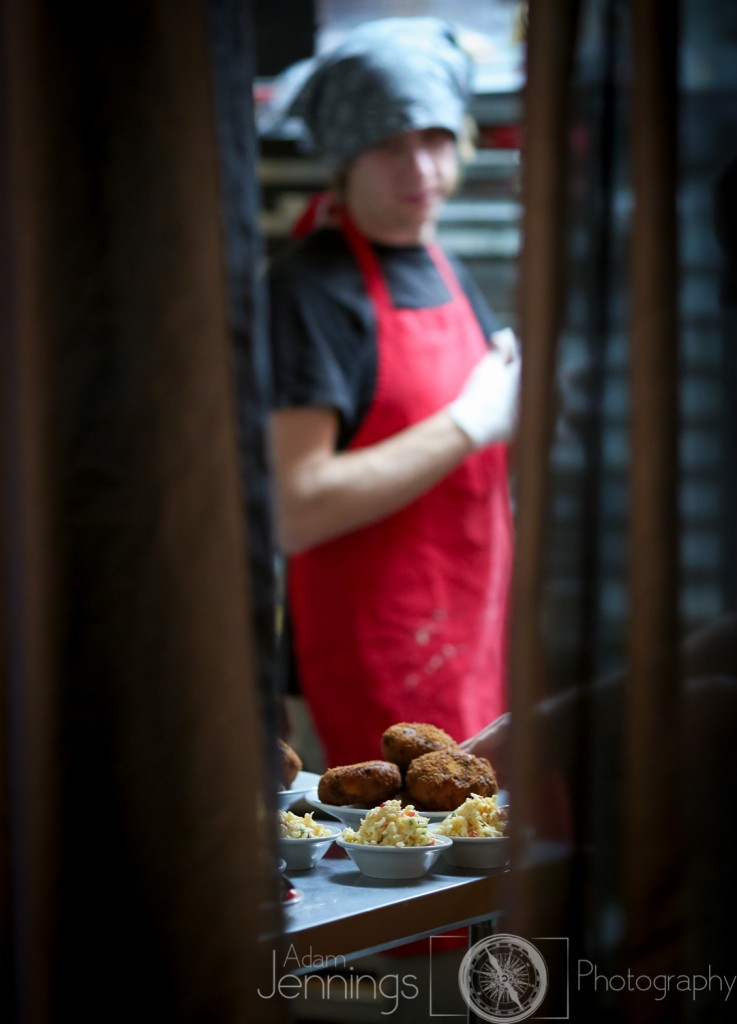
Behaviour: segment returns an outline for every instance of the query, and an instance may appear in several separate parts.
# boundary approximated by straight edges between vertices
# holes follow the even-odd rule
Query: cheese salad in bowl
[[[429,828],[429,819],[418,813],[411,805],[403,807],[399,800],[389,800],[367,812],[357,831],[346,827],[336,841],[348,854],[362,873],[370,877],[389,879],[417,878],[427,873],[433,865],[444,848],[451,846],[452,841],[446,837],[432,832]]]
[[[301,816],[295,814],[290,811],[279,811],[279,851],[289,870],[307,870],[313,868],[323,856],[340,831],[340,826],[315,821],[311,812]]]
[[[507,807],[497,805],[497,796],[483,797],[473,794],[434,828],[435,834],[451,838],[452,846],[446,852],[446,860],[456,866],[479,869],[490,869],[504,866],[508,857],[508,837],[504,834],[507,826]]]

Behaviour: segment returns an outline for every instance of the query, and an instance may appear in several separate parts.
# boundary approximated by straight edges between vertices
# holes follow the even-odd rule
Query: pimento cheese
[[[433,834],[428,830],[429,820],[418,813],[412,805],[403,806],[399,800],[387,800],[379,806],[370,810],[362,819],[358,832],[349,827],[343,830],[342,837],[345,841],[364,845],[404,847],[433,846],[435,842]]]
[[[485,797],[472,794],[465,802],[443,820],[437,828],[438,833],[446,836],[471,837],[499,837],[503,835],[507,824],[506,808],[497,806],[497,796]]]
[[[308,812],[303,816],[299,816],[290,811],[279,811],[279,833],[282,838],[298,839],[309,838],[321,838],[331,834],[330,829],[318,822],[314,821],[312,812]]]

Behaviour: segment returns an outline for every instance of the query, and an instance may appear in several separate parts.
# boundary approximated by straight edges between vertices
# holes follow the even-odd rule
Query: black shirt
[[[310,407],[333,407],[339,415],[338,449],[346,448],[360,426],[374,395],[377,364],[377,344],[374,311],[359,267],[347,241],[339,230],[327,228],[316,231],[292,245],[273,265],[270,272],[273,408]],[[449,302],[448,290],[425,246],[396,247],[373,244],[373,248],[394,305],[405,309],[423,309]],[[497,321],[468,272],[454,257],[448,256],[460,285],[470,301],[485,337],[498,328]]]

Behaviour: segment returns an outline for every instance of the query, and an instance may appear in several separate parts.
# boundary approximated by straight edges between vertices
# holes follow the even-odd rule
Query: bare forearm
[[[405,507],[441,480],[472,451],[472,443],[453,421],[445,409],[427,419],[374,446],[340,453],[326,453],[305,459],[298,470],[281,479],[277,468],[277,500],[282,547],[288,553],[294,553],[375,522]]]

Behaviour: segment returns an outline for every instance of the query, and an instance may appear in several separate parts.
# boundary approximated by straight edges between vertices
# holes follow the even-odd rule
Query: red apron
[[[374,524],[325,543],[290,559],[289,594],[300,683],[330,767],[380,757],[380,737],[387,727],[399,721],[424,721],[442,728],[459,741],[471,736],[506,709],[506,614],[512,555],[512,529],[505,447],[497,444],[467,458],[455,471],[406,508]],[[370,446],[435,413],[454,399],[487,347],[481,328],[447,260],[436,245],[427,247],[452,297],[445,305],[421,310],[395,309],[372,247],[349,222],[343,228],[358,261],[376,316],[378,356],[377,381],[373,401],[350,449]]]

